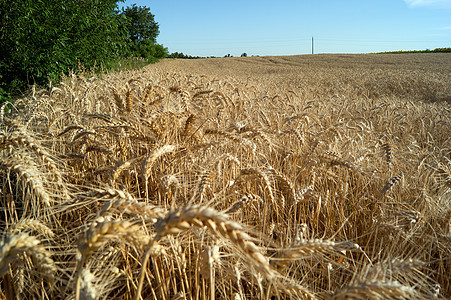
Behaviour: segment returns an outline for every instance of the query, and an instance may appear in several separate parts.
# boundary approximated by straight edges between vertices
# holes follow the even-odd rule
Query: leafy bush
[[[11,98],[9,93],[3,89],[1,81],[2,76],[0,74],[0,105],[3,105],[3,103],[8,101],[9,103],[11,100]]]
[[[54,81],[58,80],[62,73],[75,69],[80,65],[89,68],[101,64],[108,64],[118,56],[127,53],[128,34],[125,25],[124,17],[118,14],[116,0],[79,1],[75,0],[42,0],[36,1],[28,0],[16,1],[0,0],[0,73],[4,75],[2,79],[8,92],[18,94],[31,84],[45,85],[49,80]]]
[[[130,50],[133,56],[139,57],[150,60],[151,62],[160,59],[164,58],[168,56],[168,49],[163,46],[162,45],[153,43],[151,40],[146,40],[144,41],[131,43],[130,46]]]

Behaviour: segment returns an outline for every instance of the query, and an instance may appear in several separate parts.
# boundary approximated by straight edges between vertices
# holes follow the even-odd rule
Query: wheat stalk
[[[80,296],[79,294],[80,299],[85,300],[93,300],[98,299],[97,296],[98,293],[95,286],[93,282],[95,278],[95,277],[92,273],[85,269],[84,268],[81,272],[80,277]]]

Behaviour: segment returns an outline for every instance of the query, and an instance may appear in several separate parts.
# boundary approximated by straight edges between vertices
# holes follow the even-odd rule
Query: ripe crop
[[[0,294],[3,298],[148,299],[303,299],[386,298],[425,299],[451,297],[451,207],[450,119],[451,82],[449,54],[367,55],[333,55],[205,59],[201,60],[166,60],[139,70],[97,76],[90,74],[71,75],[49,90],[35,91],[14,103],[8,111],[2,106],[0,136],[1,221],[2,237],[0,244]]]

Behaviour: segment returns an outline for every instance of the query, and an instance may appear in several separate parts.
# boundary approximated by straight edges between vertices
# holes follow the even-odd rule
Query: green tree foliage
[[[122,10],[122,14],[125,18],[125,22],[129,37],[129,48],[133,56],[149,59],[152,61],[158,59],[166,57],[168,54],[168,50],[161,45],[156,44],[156,39],[159,33],[159,25],[155,20],[154,15],[150,12],[150,8],[146,7],[136,6],[134,3],[133,5]]]
[[[8,92],[2,87],[4,84],[1,79],[2,79],[2,75],[0,75],[0,103],[2,103],[10,100],[10,96]]]
[[[132,6],[122,10],[122,14],[126,17],[126,25],[129,35],[131,42],[135,42],[150,41],[154,43],[156,42],[156,39],[159,34],[159,26],[157,22],[155,22],[154,15],[150,12],[150,8],[146,7],[136,6],[134,3]]]
[[[112,60],[127,52],[128,33],[122,16],[117,12],[117,0],[22,0],[18,1],[0,0],[0,72],[3,76],[2,83],[6,90],[15,93],[24,89],[29,84],[45,85],[50,80],[57,80],[61,74],[82,65],[86,68],[90,68],[97,64],[107,64]]]

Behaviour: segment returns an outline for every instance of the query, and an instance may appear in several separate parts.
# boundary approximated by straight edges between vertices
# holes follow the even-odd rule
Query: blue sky
[[[451,0],[280,0],[240,0],[217,1],[213,0],[127,0],[119,6],[129,6],[133,4],[149,7],[160,27],[160,34],[157,39],[158,43],[162,44],[171,51],[197,56],[223,56],[227,54],[237,56],[245,52],[249,55],[290,55],[311,53],[312,36],[314,39],[315,53],[363,53],[400,50],[432,49],[442,47],[451,47]]]

